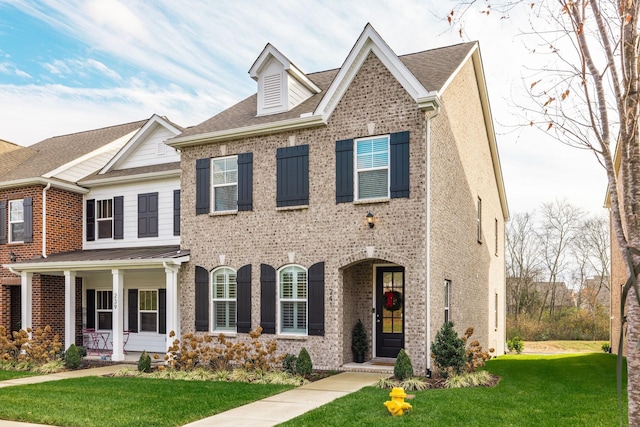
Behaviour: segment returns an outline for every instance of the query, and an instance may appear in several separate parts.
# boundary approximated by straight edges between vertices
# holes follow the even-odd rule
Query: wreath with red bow
[[[391,311],[395,311],[401,308],[402,304],[402,296],[400,292],[396,291],[388,291],[384,293],[385,300],[384,305],[387,310]]]

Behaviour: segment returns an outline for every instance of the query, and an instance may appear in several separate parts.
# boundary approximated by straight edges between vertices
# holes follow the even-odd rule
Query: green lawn
[[[400,417],[392,418],[382,404],[389,399],[387,390],[368,387],[294,419],[281,426],[369,426],[392,425],[420,426],[619,426],[619,417],[616,384],[616,356],[602,353],[592,353],[581,355],[527,356],[502,356],[487,363],[487,370],[501,377],[500,383],[492,388],[454,389],[438,389],[409,393],[415,394],[415,398],[407,401],[414,407],[412,411]],[[627,425],[626,396],[625,391],[624,406],[624,425]]]
[[[41,375],[42,374],[25,371],[2,370],[0,370],[0,381],[8,380],[18,378],[33,376]]]
[[[413,410],[401,417],[391,418],[383,404],[388,399],[389,391],[370,387],[337,400],[284,424],[288,426],[369,426],[392,425],[427,426],[617,426],[619,419],[615,375],[616,356],[603,353],[543,356],[525,355],[502,356],[487,363],[487,370],[501,377],[500,384],[491,388],[432,390],[411,393],[416,397],[408,401],[413,405]],[[87,377],[0,389],[0,418],[61,426],[173,426],[182,425],[291,388],[287,386],[114,377]],[[626,391],[623,418],[626,426]]]
[[[0,390],[0,419],[23,421],[61,426],[79,426],[83,427],[98,426],[176,426],[185,424],[292,388],[291,386],[195,381],[116,377],[85,377],[30,385],[7,387]]]

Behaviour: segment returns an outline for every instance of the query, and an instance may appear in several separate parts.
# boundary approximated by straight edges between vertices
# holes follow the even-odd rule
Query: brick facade
[[[53,187],[46,191],[46,254],[82,249],[82,195]],[[33,310],[32,324],[34,328],[50,325],[60,337],[64,338],[64,277],[33,274],[32,302]],[[0,190],[0,200],[10,201],[31,197],[33,201],[33,241],[29,243],[9,243],[0,245],[0,264],[10,264],[10,253],[14,252],[19,262],[41,257],[43,249],[43,205],[42,201],[44,185],[35,185]],[[13,330],[20,325],[21,312],[20,301],[20,277],[0,267],[0,300],[2,304],[0,314],[0,324],[8,330]],[[80,301],[77,307],[81,315]]]
[[[316,369],[334,369],[351,360],[351,331],[358,318],[363,320],[370,342],[369,359],[372,355],[374,321],[374,268],[383,265],[397,265],[405,268],[404,347],[412,359],[416,373],[427,369],[427,348],[442,323],[444,278],[453,281],[453,319],[460,331],[472,325],[482,345],[504,350],[504,321],[495,326],[489,319],[495,291],[504,305],[504,222],[474,73],[470,61],[456,78],[443,98],[444,108],[431,122],[431,135],[427,140],[425,115],[375,54],[370,53],[325,126],[182,148],[181,245],[191,252],[191,261],[183,267],[180,288],[182,333],[195,332],[195,266],[210,270],[223,265],[236,269],[252,264],[252,328],[260,324],[260,264],[264,263],[277,268],[293,263],[308,268],[316,262],[325,262],[325,336],[264,335],[265,339],[277,338],[279,352],[297,354],[302,346],[308,349]],[[410,131],[410,197],[393,199],[377,203],[336,203],[335,187],[336,171],[335,141],[368,136],[371,123],[374,135]],[[253,210],[227,215],[195,215],[195,160],[253,152]],[[276,209],[276,148],[292,145],[309,145],[309,206],[293,209]],[[483,229],[487,234],[482,244],[477,242],[477,218],[476,201],[479,196],[483,201]],[[494,253],[494,218],[499,219],[499,254]],[[368,211],[375,215],[375,228],[369,228],[364,218]],[[431,217],[427,217],[428,171],[430,176]],[[246,340],[246,334],[238,334],[231,340]],[[427,241],[432,243],[427,266]],[[427,276],[429,272],[431,287],[427,296]],[[426,157],[429,140],[431,158]]]

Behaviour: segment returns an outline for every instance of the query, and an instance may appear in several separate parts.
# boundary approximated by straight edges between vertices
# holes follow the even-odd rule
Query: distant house
[[[302,347],[307,348],[317,369],[336,369],[353,360],[350,332],[359,318],[364,322],[370,344],[367,359],[395,357],[401,348],[409,353],[416,373],[431,369],[431,343],[444,321],[453,321],[460,333],[471,325],[484,348],[493,347],[498,355],[505,352],[505,283],[504,224],[509,216],[478,42],[468,43],[397,56],[373,28],[367,25],[340,68],[307,74],[269,43],[248,71],[257,84],[257,93],[167,142],[181,152],[181,244],[191,255],[182,268],[178,289],[181,333],[223,334],[234,343],[247,340],[249,331],[262,326],[263,338],[276,339],[279,351],[297,354]]]
[[[60,167],[61,160],[56,155],[57,185],[73,188],[72,194],[63,194],[58,199],[47,196],[48,215],[56,214],[56,218],[47,217],[49,227],[41,229],[50,246],[46,254],[24,251],[31,246],[20,243],[14,247],[21,252],[15,261],[3,259],[5,276],[22,290],[23,307],[21,313],[22,327],[52,324],[57,332],[62,329],[66,348],[71,342],[82,343],[82,330],[91,329],[100,332],[103,338],[101,345],[111,351],[113,360],[123,360],[125,350],[164,352],[167,347],[167,329],[179,331],[177,319],[177,287],[180,265],[189,259],[188,252],[180,251],[180,156],[174,149],[165,145],[164,141],[179,134],[183,128],[155,114],[148,120],[114,128],[123,130],[112,145],[104,143],[115,139],[105,136],[101,149],[73,159]],[[83,145],[92,137],[91,132],[65,137],[64,147]],[[82,172],[69,174],[69,162]],[[50,287],[41,289],[40,283],[51,283]],[[66,245],[52,243],[58,241],[74,243]],[[92,132],[102,136],[105,129]],[[40,144],[49,148],[48,140]],[[34,305],[29,306],[30,294]],[[41,213],[36,208],[36,219]],[[56,199],[60,204],[51,206]]]

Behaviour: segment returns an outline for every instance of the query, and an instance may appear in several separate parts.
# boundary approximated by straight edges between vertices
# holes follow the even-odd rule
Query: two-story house
[[[42,257],[24,258],[5,266],[19,275],[23,296],[33,292],[33,276],[56,277],[61,289],[52,290],[60,300],[57,305],[64,314],[65,347],[76,341],[83,330],[91,330],[99,334],[99,341],[91,343],[111,352],[113,360],[123,360],[125,350],[164,352],[168,345],[166,337],[169,330],[180,332],[177,314],[177,287],[179,266],[189,259],[188,252],[180,251],[180,155],[162,142],[179,134],[182,128],[163,117],[155,115],[135,127],[116,151],[112,151],[102,164],[74,180],[74,185],[81,190],[66,232],[75,237],[76,245]],[[22,322],[35,325],[44,323],[36,322],[28,308],[22,311]]]
[[[179,293],[182,333],[223,334],[233,341],[247,341],[249,331],[262,326],[263,339],[276,339],[280,353],[295,353],[307,347],[316,368],[335,369],[352,360],[351,330],[359,318],[364,322],[370,343],[367,359],[395,357],[401,348],[408,351],[417,373],[431,369],[430,345],[443,322],[453,320],[460,333],[470,325],[483,346],[503,354],[505,338],[505,278],[504,227],[508,211],[480,53],[478,43],[468,43],[397,56],[373,28],[367,25],[340,68],[307,75],[271,44],[266,46],[248,72],[257,83],[257,93],[166,142],[181,151],[181,246],[190,250],[190,261],[183,265]]]
[[[70,281],[61,276],[26,272],[20,277],[21,272],[13,268],[26,261],[37,258],[46,259],[53,253],[82,249],[82,236],[81,219],[83,215],[83,198],[88,189],[76,185],[76,181],[106,164],[145,122],[139,121],[130,123],[50,138],[44,140],[29,147],[7,146],[0,153],[0,265],[0,324],[10,331],[22,328],[51,326],[55,333],[64,336],[65,306],[65,286],[80,293],[80,282]],[[81,308],[69,305],[68,309],[81,318]],[[80,322],[76,328],[80,332]]]

